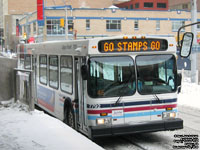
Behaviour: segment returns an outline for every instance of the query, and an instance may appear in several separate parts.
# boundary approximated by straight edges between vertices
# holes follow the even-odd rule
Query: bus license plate
[[[123,115],[123,110],[112,110],[112,117],[124,116]]]

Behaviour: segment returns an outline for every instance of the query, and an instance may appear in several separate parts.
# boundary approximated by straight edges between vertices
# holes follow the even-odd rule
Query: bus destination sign
[[[167,40],[163,39],[117,39],[113,40],[105,40],[99,41],[98,46],[98,48],[99,52],[104,53],[109,53],[126,52],[148,52],[153,51],[151,52],[158,51],[166,51],[168,47],[168,43]]]

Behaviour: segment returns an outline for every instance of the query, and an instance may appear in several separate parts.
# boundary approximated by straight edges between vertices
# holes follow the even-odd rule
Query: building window
[[[157,3],[157,8],[166,8],[166,3]]]
[[[73,34],[73,29],[74,27],[73,20],[68,20],[68,34]]]
[[[49,86],[53,88],[58,89],[58,80],[59,82],[58,75],[58,56],[49,56]]]
[[[24,63],[24,68],[30,70],[31,70],[31,56],[29,54],[25,54],[27,55],[23,55],[25,56]]]
[[[144,2],[144,8],[153,8],[153,3],[148,2]]]
[[[160,20],[156,20],[156,30],[160,30]]]
[[[130,5],[130,9],[133,9],[133,5]]]
[[[36,34],[36,22],[34,22],[33,25],[33,34]]]
[[[135,3],[135,8],[139,8],[139,3]]]
[[[106,29],[109,30],[121,30],[121,20],[106,20]]]
[[[183,4],[182,7],[184,9],[188,9],[188,4]]]
[[[38,26],[38,35],[42,35],[43,33],[43,26]]]
[[[172,21],[172,30],[173,32],[177,32],[180,27],[184,25],[185,25],[185,21]],[[185,28],[184,28],[180,31],[185,31]]]
[[[47,27],[47,34],[50,35],[60,35],[65,34],[65,28],[60,26],[60,20],[58,19],[49,19],[46,21]]]
[[[39,77],[40,83],[47,85],[47,56],[45,55],[41,55],[39,58]]]
[[[135,30],[139,30],[139,22],[140,21],[136,20],[134,22],[134,28]]]
[[[88,18],[86,21],[86,30],[89,30],[90,28],[90,20]]]
[[[72,94],[73,80],[72,74],[73,72],[72,67],[73,69],[72,61],[72,57],[70,56],[61,56],[60,63],[60,80],[61,84],[60,82],[61,89],[62,91]]]

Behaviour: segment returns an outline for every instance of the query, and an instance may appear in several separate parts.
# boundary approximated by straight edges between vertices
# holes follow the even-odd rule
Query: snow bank
[[[198,85],[194,83],[190,83],[190,80],[188,79],[184,79],[186,80],[182,83],[182,87],[181,92],[178,96],[178,104],[181,105],[188,106],[193,108],[200,109],[200,85]]]
[[[102,148],[91,141],[79,133],[69,127],[60,121],[41,112],[36,110],[32,112],[29,112],[26,106],[18,102],[17,103],[9,102],[10,103],[5,102],[1,102],[0,107],[0,149],[5,150],[14,150],[18,149],[23,150],[77,150],[102,150]]]

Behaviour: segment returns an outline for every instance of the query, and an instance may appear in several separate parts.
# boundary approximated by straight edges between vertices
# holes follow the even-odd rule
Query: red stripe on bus
[[[124,108],[124,112],[139,111],[147,110],[160,109],[164,109],[168,107],[175,108],[177,107],[177,104],[172,104],[170,105],[161,105],[151,106],[137,107],[128,108]],[[108,113],[112,113],[112,110],[111,109],[108,109],[104,110],[88,110],[88,114],[93,114]],[[112,109],[115,110],[119,110],[117,109]]]
[[[52,112],[54,112],[54,107],[47,103],[42,100],[38,99],[38,103],[46,108]]]
[[[94,114],[107,113],[112,113],[112,110],[110,109],[106,109],[108,110],[88,110],[88,114]]]
[[[140,107],[126,108],[125,107],[124,112],[139,111],[145,110],[160,109],[164,109],[168,107],[174,108],[177,107],[177,104],[173,104],[171,105],[163,105],[149,106]]]

